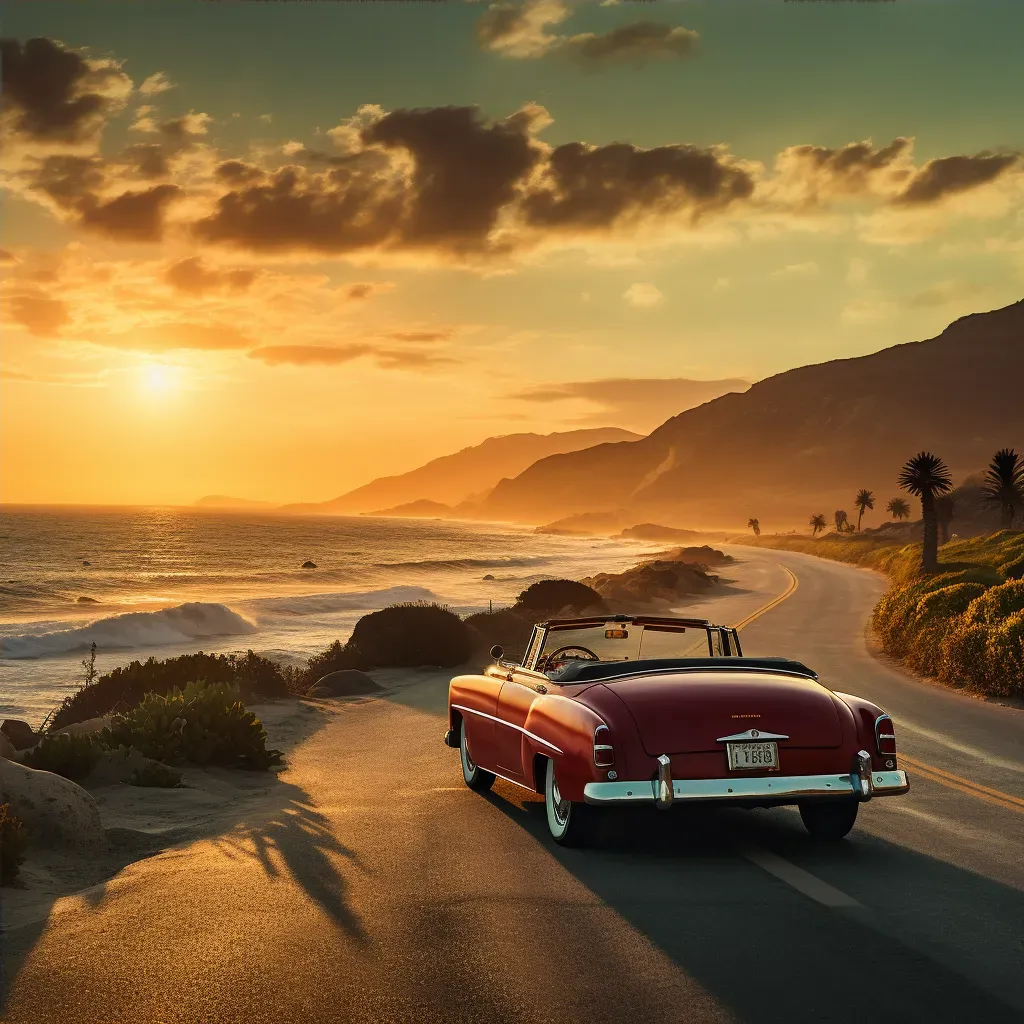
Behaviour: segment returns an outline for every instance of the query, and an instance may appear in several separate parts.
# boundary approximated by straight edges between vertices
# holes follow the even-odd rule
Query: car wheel
[[[552,761],[548,760],[546,764],[544,793],[546,816],[549,831],[553,839],[561,845],[568,846],[581,845],[589,836],[590,816],[592,809],[583,803],[572,802],[562,797],[559,790]]]
[[[495,781],[495,775],[481,768],[473,762],[468,750],[465,724],[464,719],[460,724],[460,756],[465,783],[470,789],[480,792],[489,790]]]
[[[835,842],[844,838],[852,829],[856,820],[860,803],[850,800],[839,802],[799,804],[800,814],[805,827],[812,837],[818,840]]]

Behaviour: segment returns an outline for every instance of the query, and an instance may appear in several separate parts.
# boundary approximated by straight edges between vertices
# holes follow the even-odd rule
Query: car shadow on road
[[[543,801],[499,783],[488,801],[549,849],[554,859],[741,1020],[763,1024],[799,1021],[845,1022],[882,1016],[931,1022],[1020,1021],[1024,995],[1020,969],[1024,892],[869,834],[823,850],[804,834],[792,812],[685,808],[663,815],[641,810],[604,813],[591,845],[581,849],[561,849],[548,838]],[[852,906],[825,906],[757,867],[757,851],[784,856],[790,864],[810,861],[817,876],[853,895]],[[961,963],[933,937],[950,934],[969,921],[974,929],[959,940],[971,953],[971,963]],[[919,932],[912,927],[914,907],[927,923]],[[625,970],[627,966],[610,964],[608,970]]]

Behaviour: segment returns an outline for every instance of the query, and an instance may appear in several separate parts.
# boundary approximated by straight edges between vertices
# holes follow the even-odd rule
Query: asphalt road
[[[729,594],[705,605],[710,615],[737,622],[790,585],[789,566],[800,582],[788,598],[743,628],[746,653],[785,654],[808,661],[833,688],[865,694],[892,712],[913,783],[910,796],[867,804],[850,839],[832,849],[812,845],[793,810],[641,813],[611,819],[598,849],[563,851],[547,841],[541,803],[500,780],[487,798],[463,787],[456,752],[442,746],[445,677],[423,672],[377,701],[348,706],[295,752],[269,806],[231,831],[136,862],[103,886],[55,904],[47,924],[5,935],[7,1022],[99,1022],[582,1021],[1006,1021],[1024,1020],[1024,712],[982,703],[909,678],[870,654],[863,626],[884,582],[874,574],[794,554],[734,549],[743,562],[726,572],[738,581]]]

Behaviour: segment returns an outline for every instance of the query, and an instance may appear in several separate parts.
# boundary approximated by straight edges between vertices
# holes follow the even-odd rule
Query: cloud
[[[663,293],[652,283],[634,283],[627,288],[623,295],[624,300],[630,305],[636,308],[651,308],[661,303],[664,298]]]
[[[376,358],[380,366],[385,369],[413,369],[418,368],[427,369],[440,366],[455,364],[458,360],[450,356],[439,355],[431,352],[403,350],[382,350],[376,353]]]
[[[617,62],[642,64],[651,59],[680,58],[693,55],[699,38],[698,33],[683,27],[645,21],[624,24],[604,33],[584,33],[568,36],[551,33],[549,27],[562,24],[572,15],[572,8],[560,0],[527,0],[521,4],[503,3],[492,4],[481,16],[476,25],[477,42],[481,49],[515,59],[536,59],[551,55],[564,56],[591,67]]]
[[[4,300],[4,314],[35,337],[51,337],[57,335],[61,329],[70,322],[70,318],[67,305],[61,300],[52,298],[38,291],[31,291],[12,294]]]
[[[818,275],[819,269],[818,264],[813,261],[809,261],[796,264],[789,264],[772,272],[770,276],[776,279],[782,279],[801,278]]]
[[[36,143],[81,144],[95,142],[107,120],[122,109],[132,87],[132,80],[122,71],[119,62],[108,59],[93,59],[48,38],[32,38],[23,43],[5,37],[0,42],[4,110],[0,120],[7,143],[13,138]]]
[[[869,295],[854,300],[845,305],[840,314],[842,320],[847,323],[856,325],[877,323],[890,318],[899,312],[896,303],[879,295]]]
[[[419,343],[436,343],[451,340],[456,332],[450,328],[435,330],[394,331],[387,335],[390,339],[402,342]]]
[[[4,265],[15,264],[19,262],[13,253],[5,249],[0,249],[0,265]]]
[[[895,202],[906,205],[933,204],[950,195],[966,191],[994,181],[1012,168],[1020,166],[1021,159],[1019,154],[982,154],[973,156],[961,155],[930,160],[911,177],[904,190],[895,198]]]
[[[638,22],[624,25],[604,34],[584,33],[565,39],[562,50],[584,64],[597,65],[616,62],[642,64],[649,60],[690,57],[696,52],[699,36],[697,32],[683,27],[651,22]]]
[[[850,283],[862,283],[866,281],[870,270],[870,264],[867,260],[857,257],[850,258],[846,279]]]
[[[156,95],[168,91],[176,86],[166,77],[165,73],[161,71],[153,74],[144,79],[139,87],[139,91],[142,95],[147,96]]]
[[[739,379],[701,381],[682,378],[612,378],[533,387],[513,396],[519,400],[536,403],[551,403],[574,400],[586,402],[598,408],[579,418],[577,422],[621,425],[647,431],[679,413],[730,392],[745,392],[750,386],[747,381]]]
[[[190,257],[176,262],[167,269],[165,279],[172,287],[181,292],[198,295],[208,291],[244,291],[248,289],[256,277],[256,271],[245,269],[218,270],[207,268],[199,257]]]
[[[161,324],[138,326],[130,330],[113,333],[94,332],[88,339],[95,344],[106,347],[153,352],[164,352],[174,350],[202,350],[211,351],[251,349],[253,342],[236,328],[227,324],[204,322],[169,321]]]
[[[106,202],[99,202],[91,198],[82,201],[79,207],[81,226],[117,240],[132,242],[158,242],[163,236],[164,215],[168,205],[184,195],[182,189],[173,184],[162,184],[146,190],[125,192]]]
[[[355,282],[344,286],[343,290],[347,299],[354,301],[361,301],[378,294],[384,294],[393,290],[395,286],[395,282]]]
[[[952,280],[944,280],[914,295],[909,299],[908,304],[911,308],[934,308],[976,299],[990,290],[988,285],[978,282],[968,282]]]
[[[373,352],[373,347],[366,344],[354,344],[345,346],[300,345],[280,345],[259,347],[249,352],[249,357],[273,366],[284,365],[338,365],[352,361]]]

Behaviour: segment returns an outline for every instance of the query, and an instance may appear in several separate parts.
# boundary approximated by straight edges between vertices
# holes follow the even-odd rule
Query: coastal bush
[[[127,666],[115,668],[66,698],[50,719],[48,728],[51,732],[72,724],[115,712],[121,713],[137,706],[148,693],[164,694],[198,679],[235,686],[248,698],[286,696],[289,692],[288,683],[280,667],[273,661],[255,654],[250,650],[244,656],[198,653],[161,660],[150,658],[145,662],[133,661]]]
[[[965,618],[968,623],[981,623],[996,627],[1014,613],[1024,609],[1024,580],[1013,580],[990,588],[970,603],[965,612]]]
[[[504,649],[506,659],[520,661],[525,652],[531,633],[533,622],[511,609],[501,609],[496,611],[475,613],[466,617],[465,622],[473,632],[475,648],[479,652],[488,651],[493,645],[501,645]]]
[[[908,663],[918,671],[929,674],[937,674],[942,664],[942,640],[949,629],[950,621],[961,615],[973,600],[985,592],[984,584],[973,582],[963,582],[931,591],[922,596],[917,603],[912,620],[907,627],[911,638],[906,653]]]
[[[355,664],[358,658],[354,650],[349,649],[336,639],[329,647],[319,654],[312,656],[308,661],[307,666],[300,674],[300,692],[304,692],[308,687],[327,674],[336,671],[359,667]]]
[[[143,767],[135,769],[127,779],[128,784],[140,787],[163,788],[178,788],[182,786],[182,773],[171,768],[159,762],[153,762]]]
[[[990,631],[986,625],[979,623],[967,624],[962,616],[950,623],[945,635],[940,642],[938,676],[956,686],[988,689],[988,675],[986,650]]]
[[[57,774],[73,781],[78,781],[87,777],[99,761],[102,753],[101,746],[93,736],[83,735],[62,734],[54,736],[46,736],[31,750],[23,757],[23,763],[28,767]]]
[[[999,566],[1000,571],[1006,580],[1019,580],[1024,579],[1024,555],[1008,561]]]
[[[438,604],[397,604],[371,613],[359,619],[344,650],[354,663],[342,666],[358,668],[432,666],[453,667],[468,660],[473,651],[474,637],[470,627],[457,615]]]
[[[20,818],[13,814],[8,803],[2,803],[0,807],[0,885],[10,885],[16,880],[25,857],[25,850],[28,839],[27,832]]]
[[[591,587],[577,581],[562,579],[549,579],[534,583],[519,595],[514,608],[516,612],[538,620],[563,614],[574,615],[590,611],[605,612],[607,607],[601,595]]]
[[[1004,696],[1024,697],[1024,611],[1017,611],[988,633],[985,655],[987,675],[991,692]]]
[[[224,683],[191,682],[182,689],[175,687],[167,694],[149,693],[140,704],[99,734],[100,742],[111,748],[122,746],[135,748],[148,758],[173,764],[188,761],[196,763],[261,770],[282,763],[281,751],[266,749],[266,734],[260,721],[241,701],[238,688]]]

